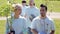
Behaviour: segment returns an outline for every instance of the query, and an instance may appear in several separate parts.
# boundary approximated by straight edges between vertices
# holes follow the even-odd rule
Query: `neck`
[[[22,5],[24,7],[27,5]]]
[[[17,19],[19,18],[19,15],[14,15],[14,18]]]
[[[32,8],[34,6],[29,6]]]
[[[47,16],[42,16],[39,18],[45,19],[46,17]]]

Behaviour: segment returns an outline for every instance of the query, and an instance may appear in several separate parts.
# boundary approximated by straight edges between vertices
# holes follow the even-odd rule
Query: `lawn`
[[[56,27],[55,34],[60,34],[60,19],[54,19],[55,25]],[[5,27],[6,21],[4,20],[0,20],[0,34],[5,34]]]
[[[54,19],[56,28],[55,34],[60,34],[60,19]]]
[[[6,21],[4,20],[0,20],[0,34],[5,34],[5,27]]]

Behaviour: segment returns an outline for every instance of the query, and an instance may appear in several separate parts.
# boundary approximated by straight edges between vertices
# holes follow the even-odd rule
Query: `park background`
[[[60,34],[60,0],[34,0],[35,4],[35,7],[36,5],[39,9],[40,4],[43,4],[47,5],[48,9],[48,17],[49,15],[52,19],[53,18],[56,29],[55,27],[55,34]],[[6,17],[9,16],[10,16],[10,11],[12,2],[13,3],[20,3],[20,5],[22,0],[4,0],[0,0],[0,34],[5,34],[6,28],[5,30],[6,24]],[[26,0],[28,5],[29,1],[29,0]],[[10,3],[8,2],[10,1]]]

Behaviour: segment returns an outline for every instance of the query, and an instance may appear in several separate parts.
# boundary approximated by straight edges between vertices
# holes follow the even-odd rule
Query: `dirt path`
[[[58,12],[48,12],[47,15],[52,18],[55,18],[60,19],[60,13]],[[6,17],[0,17],[0,20],[6,20]]]

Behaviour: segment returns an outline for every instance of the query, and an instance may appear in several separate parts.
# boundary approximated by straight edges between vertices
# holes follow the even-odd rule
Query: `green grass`
[[[56,28],[55,34],[60,34],[60,19],[54,19]]]
[[[4,20],[0,20],[0,34],[5,34],[5,25],[6,21]]]
[[[55,34],[60,34],[60,19],[54,19],[55,25],[56,27]],[[0,20],[0,34],[5,34],[5,27],[6,21],[4,20]]]

